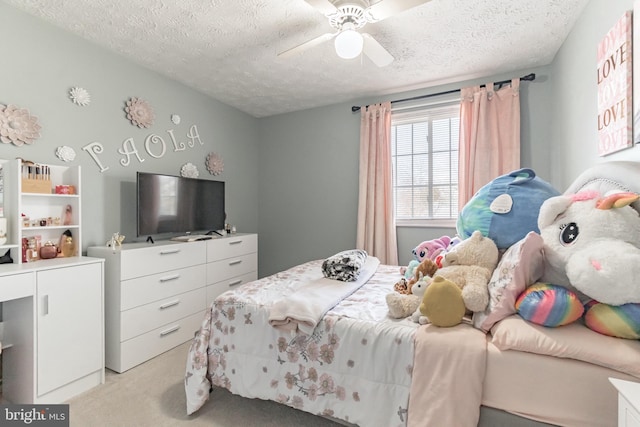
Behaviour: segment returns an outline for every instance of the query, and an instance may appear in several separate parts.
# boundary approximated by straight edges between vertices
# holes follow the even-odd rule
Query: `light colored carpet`
[[[70,400],[70,427],[100,426],[119,427],[171,426],[210,427],[250,427],[254,426],[269,427],[341,427],[341,424],[273,402],[236,396],[223,389],[215,388],[206,404],[193,415],[187,416],[183,380],[189,343],[185,343],[147,362],[121,374],[107,370],[105,383]]]

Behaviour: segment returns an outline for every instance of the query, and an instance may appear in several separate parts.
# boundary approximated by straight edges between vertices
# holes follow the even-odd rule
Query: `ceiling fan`
[[[381,0],[377,2],[370,0],[304,0],[317,9],[327,17],[331,26],[338,31],[324,34],[278,54],[281,57],[289,57],[335,38],[336,53],[342,58],[347,59],[355,58],[363,52],[373,63],[380,67],[388,65],[394,60],[393,56],[378,42],[371,35],[357,31],[369,23],[377,22],[429,1],[431,0]]]

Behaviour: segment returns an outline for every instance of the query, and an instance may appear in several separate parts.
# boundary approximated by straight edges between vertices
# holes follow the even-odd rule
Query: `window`
[[[450,226],[455,223],[458,213],[458,166],[459,100],[425,107],[400,110],[392,112],[391,144],[392,148],[394,204],[396,225],[435,226]]]

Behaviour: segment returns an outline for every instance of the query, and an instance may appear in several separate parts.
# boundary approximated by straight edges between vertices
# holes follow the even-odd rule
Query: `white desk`
[[[3,328],[2,347],[3,380],[2,387],[3,400],[12,403],[60,403],[92,387],[104,382],[104,324],[103,259],[84,257],[70,257],[20,264],[3,264],[0,270],[0,298]]]
[[[609,380],[619,392],[618,403],[618,427],[640,427],[640,383],[621,380],[613,378],[609,378]]]

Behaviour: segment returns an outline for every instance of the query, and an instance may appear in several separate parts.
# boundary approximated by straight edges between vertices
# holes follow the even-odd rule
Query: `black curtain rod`
[[[397,100],[391,101],[392,104],[397,102],[401,102],[414,100],[426,98],[436,96],[458,92],[462,89],[455,89],[451,90],[442,92],[429,94],[408,98]],[[535,73],[531,73],[520,78],[521,81],[534,81],[536,76]],[[495,82],[494,85],[503,85],[511,82],[511,80],[502,80],[504,81]],[[352,112],[357,112],[362,108],[359,106],[352,106],[351,108]],[[482,88],[486,85],[481,85]]]

